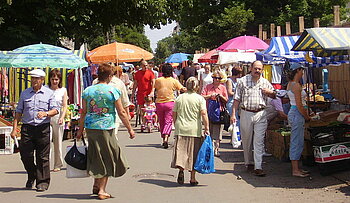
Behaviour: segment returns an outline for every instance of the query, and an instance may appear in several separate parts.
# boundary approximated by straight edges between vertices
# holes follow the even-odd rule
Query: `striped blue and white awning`
[[[292,48],[296,42],[299,38],[299,36],[284,36],[282,37],[273,37],[271,40],[269,48],[262,53],[267,54],[277,57],[296,58],[304,58],[304,51],[291,51]]]

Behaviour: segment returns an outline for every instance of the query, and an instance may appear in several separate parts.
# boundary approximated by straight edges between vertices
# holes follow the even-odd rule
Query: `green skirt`
[[[119,177],[125,174],[129,167],[125,157],[124,157],[115,134],[114,135],[114,130],[104,130],[86,129],[86,132],[88,140],[87,163],[87,170],[89,174],[95,178],[110,177]]]

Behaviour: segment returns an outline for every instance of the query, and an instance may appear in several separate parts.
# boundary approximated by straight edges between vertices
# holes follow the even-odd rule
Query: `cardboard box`
[[[290,133],[288,132],[282,132],[282,133],[275,130],[267,130],[267,133],[265,142],[265,146],[267,150],[267,152],[272,154],[272,155],[280,160],[287,159],[289,156],[290,137]]]
[[[315,162],[320,163],[324,163],[342,160],[349,159],[350,159],[350,142],[344,142],[342,143],[337,143],[329,145],[321,146],[315,146],[313,147],[313,151],[315,159]]]
[[[11,137],[10,134],[12,130],[12,127],[0,127],[0,155],[3,154],[13,154],[14,150],[14,141]]]

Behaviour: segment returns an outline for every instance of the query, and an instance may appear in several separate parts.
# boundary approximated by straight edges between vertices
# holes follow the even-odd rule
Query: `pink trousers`
[[[156,103],[156,112],[158,116],[158,119],[160,127],[161,137],[163,138],[166,136],[164,135],[169,135],[171,134],[173,118],[172,120],[172,111],[174,106],[174,102],[167,102],[165,103]]]

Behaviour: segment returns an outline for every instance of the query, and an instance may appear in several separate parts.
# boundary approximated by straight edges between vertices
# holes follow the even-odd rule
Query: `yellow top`
[[[157,97],[155,102],[158,103],[164,103],[168,102],[175,101],[174,91],[176,90],[180,90],[183,87],[179,81],[171,77],[161,77],[155,80],[155,86],[154,86],[156,91]]]

